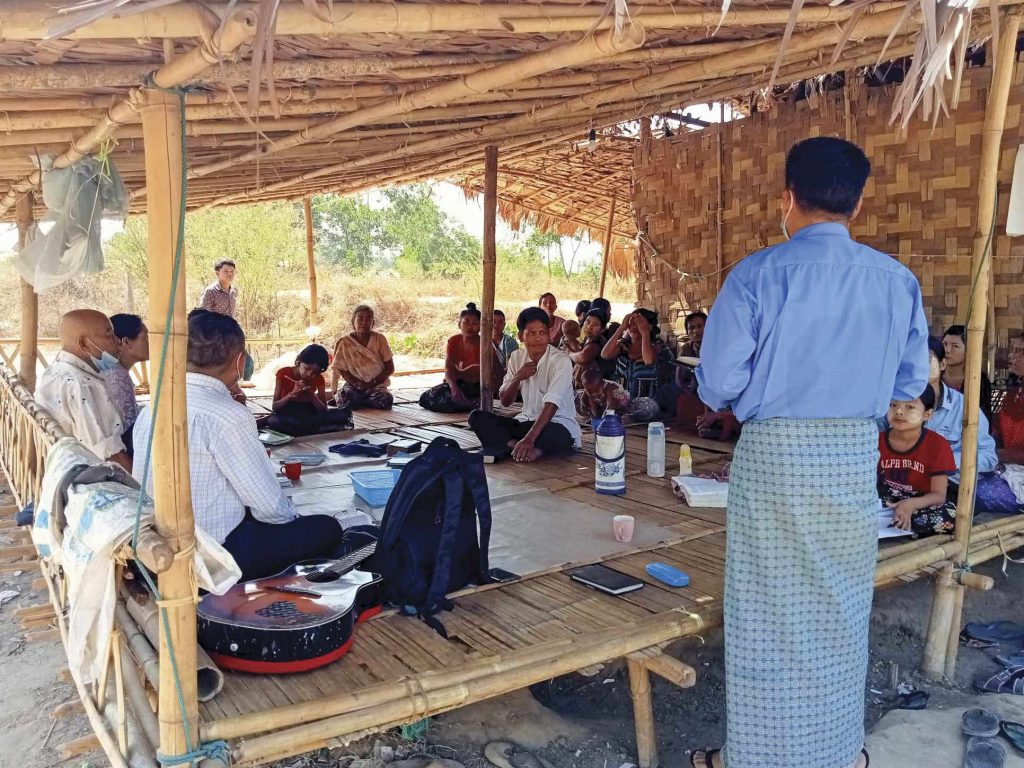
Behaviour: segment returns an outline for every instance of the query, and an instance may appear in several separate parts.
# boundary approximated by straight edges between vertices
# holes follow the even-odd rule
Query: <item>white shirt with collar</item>
[[[515,417],[519,421],[537,421],[546,403],[554,404],[557,409],[550,423],[560,424],[571,434],[576,448],[581,446],[581,429],[575,417],[574,392],[572,385],[572,362],[566,354],[550,344],[537,365],[537,373],[521,382],[520,389],[523,402],[522,412]],[[513,352],[509,357],[505,381],[510,382],[517,372],[529,360],[527,348],[523,347]]]
[[[125,450],[122,438],[124,428],[123,417],[103,376],[89,364],[72,354],[61,350],[44,371],[36,387],[35,398],[57,421],[65,432],[72,435],[103,460]]]
[[[258,521],[274,524],[290,522],[297,517],[293,504],[280,487],[275,468],[259,438],[253,415],[247,407],[235,401],[224,384],[219,379],[189,371],[186,380],[187,413],[191,490],[195,519],[200,528],[220,543],[243,521],[247,506]],[[140,412],[133,431],[135,454],[133,474],[141,483],[151,429],[152,410],[147,404]],[[146,491],[152,493],[153,478],[150,470]]]

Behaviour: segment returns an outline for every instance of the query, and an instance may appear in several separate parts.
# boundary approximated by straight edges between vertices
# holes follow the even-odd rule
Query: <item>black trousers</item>
[[[475,409],[469,416],[469,425],[480,441],[485,453],[496,456],[508,456],[511,452],[508,443],[512,440],[518,441],[525,437],[536,422],[530,421],[519,421],[513,418]],[[572,436],[564,426],[549,421],[540,433],[535,443],[535,447],[546,453],[565,451],[570,450],[574,443]]]
[[[327,515],[302,516],[288,523],[274,524],[259,521],[247,512],[245,518],[226,538],[224,546],[234,558],[242,572],[241,580],[245,581],[274,575],[300,561],[320,557],[339,558],[351,551],[351,545],[346,542],[342,527],[336,519]]]
[[[298,437],[348,429],[351,421],[351,412],[348,408],[340,409],[332,408],[323,411],[319,410],[311,403],[287,403],[286,405],[270,415],[267,425],[270,429],[289,435]]]

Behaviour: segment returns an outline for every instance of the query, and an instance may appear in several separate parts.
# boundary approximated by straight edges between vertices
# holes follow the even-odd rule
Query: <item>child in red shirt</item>
[[[935,391],[928,385],[920,397],[912,401],[891,401],[888,413],[889,429],[879,434],[878,490],[882,501],[893,510],[893,526],[922,537],[941,533],[953,533],[956,510],[955,503],[947,501],[948,477],[956,472],[956,464],[951,448],[944,437],[925,428],[925,423],[934,412]]]
[[[329,364],[329,355],[325,348],[317,344],[311,344],[304,348],[297,357],[295,365],[282,368],[277,371],[271,416],[267,424],[271,429],[294,436],[301,436],[342,430],[350,427],[351,410],[330,408],[327,404],[326,383],[323,374]]]

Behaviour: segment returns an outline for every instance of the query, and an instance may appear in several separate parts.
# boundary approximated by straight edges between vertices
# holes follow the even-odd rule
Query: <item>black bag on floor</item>
[[[488,569],[488,552],[491,523],[491,511],[482,455],[465,453],[453,440],[438,437],[404,469],[388,501],[381,524],[381,537],[374,558],[374,567],[383,577],[384,598],[410,615],[417,615],[445,637],[447,632],[434,615],[454,606],[445,595],[468,585],[483,583]]]

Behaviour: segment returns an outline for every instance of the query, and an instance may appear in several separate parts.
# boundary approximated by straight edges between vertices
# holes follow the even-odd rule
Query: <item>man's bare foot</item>
[[[540,458],[543,454],[543,450],[536,448],[532,448],[525,457],[519,458],[514,459],[520,462],[531,462],[535,461]]]

